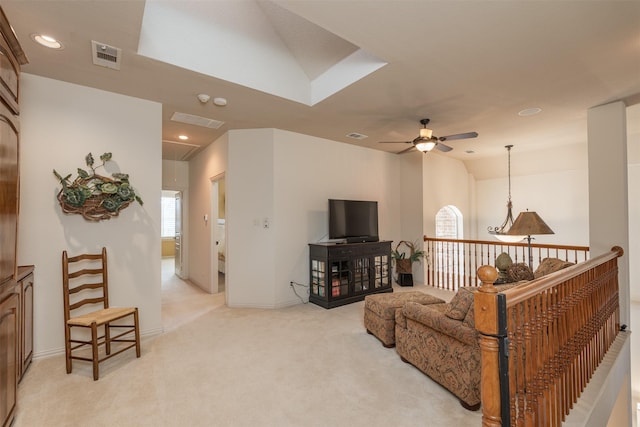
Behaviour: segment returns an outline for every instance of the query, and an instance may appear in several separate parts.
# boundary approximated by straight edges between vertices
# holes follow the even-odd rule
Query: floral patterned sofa
[[[479,410],[481,400],[480,392],[481,364],[478,332],[475,328],[474,293],[478,287],[467,287],[459,289],[449,303],[441,304],[424,305],[414,302],[407,302],[401,309],[396,311],[395,328],[396,350],[402,360],[413,365],[458,397],[463,407],[470,410]],[[534,274],[535,279],[573,264],[552,258],[544,259]],[[526,282],[526,280],[496,286],[499,292]]]

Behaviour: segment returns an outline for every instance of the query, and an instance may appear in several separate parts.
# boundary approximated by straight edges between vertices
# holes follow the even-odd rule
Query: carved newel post
[[[499,354],[497,306],[497,291],[494,284],[499,275],[495,267],[484,265],[477,269],[478,278],[483,282],[474,299],[475,319],[476,329],[480,332],[481,370],[481,397],[483,417],[483,426],[501,426],[500,407],[499,360]]]

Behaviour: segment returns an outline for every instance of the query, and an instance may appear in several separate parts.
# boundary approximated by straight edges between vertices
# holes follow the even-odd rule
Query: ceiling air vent
[[[368,136],[354,132],[353,132],[346,135],[347,137],[360,140],[367,138]]]
[[[200,116],[177,112],[174,112],[170,120],[183,123],[210,128],[217,129],[221,127],[224,123],[224,122]]]
[[[120,70],[120,66],[122,51],[121,49],[92,40],[92,54],[93,64],[117,70]]]

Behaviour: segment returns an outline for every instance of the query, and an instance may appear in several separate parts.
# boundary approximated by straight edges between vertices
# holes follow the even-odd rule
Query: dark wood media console
[[[310,282],[309,301],[325,308],[331,308],[363,300],[366,295],[375,293],[392,292],[391,271],[391,241],[380,241],[378,242],[352,243],[337,244],[333,243],[317,243],[309,244],[310,264]]]

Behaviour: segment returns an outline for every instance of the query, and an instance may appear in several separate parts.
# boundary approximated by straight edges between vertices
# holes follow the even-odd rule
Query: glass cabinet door
[[[370,285],[371,281],[371,259],[367,257],[368,258],[357,258],[353,260],[354,265],[353,266],[354,276],[353,280],[354,290],[355,293],[358,293],[369,290]]]
[[[325,271],[325,262],[320,260],[313,259],[311,262],[311,294],[317,296],[324,297],[326,296]]]
[[[375,271],[374,276],[374,287],[377,288],[385,287],[389,286],[390,282],[389,267],[389,257],[386,255],[379,256],[374,256],[374,267]]]
[[[331,298],[334,299],[342,297],[347,297],[349,294],[349,280],[350,274],[348,262],[347,260],[331,261]]]

